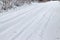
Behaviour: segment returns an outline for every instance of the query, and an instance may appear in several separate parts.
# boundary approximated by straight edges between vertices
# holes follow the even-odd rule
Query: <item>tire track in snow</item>
[[[5,26],[9,23],[17,19],[16,18],[13,20],[12,21],[9,21],[9,22],[7,21],[8,23],[5,22],[6,23]],[[1,29],[4,27],[4,25],[2,25],[2,28],[0,27]],[[10,26],[13,26],[10,24]],[[24,17],[24,15],[22,15]],[[28,15],[29,13],[27,14]],[[20,18],[19,16],[18,17]],[[15,24],[14,22],[13,23]],[[25,16],[27,16],[25,15]],[[7,27],[9,26],[9,25]],[[37,9],[37,8],[36,8]],[[27,13],[27,12],[26,13]],[[30,13],[31,14],[31,13]],[[22,17],[21,17],[22,18]],[[22,20],[22,19],[21,19]]]

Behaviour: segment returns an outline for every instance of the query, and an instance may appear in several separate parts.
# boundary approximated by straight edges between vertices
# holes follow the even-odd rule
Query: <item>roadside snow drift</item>
[[[57,34],[60,32],[58,31],[60,28],[60,3],[58,2],[49,2],[45,3],[32,3],[32,4],[17,8],[16,10],[11,10],[7,12],[3,13],[7,15],[4,15],[0,16],[0,40],[60,40],[60,35],[59,37],[60,34]]]

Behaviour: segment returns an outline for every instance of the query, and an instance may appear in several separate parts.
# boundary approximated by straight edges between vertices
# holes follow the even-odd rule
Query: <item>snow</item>
[[[60,40],[60,33],[59,35],[60,31],[59,32],[60,24],[60,2],[54,1],[55,2],[50,1],[52,2],[40,3],[33,3],[29,5],[26,5],[26,4],[20,7],[15,8],[17,9],[12,9],[7,12],[3,13],[0,17],[0,40]]]

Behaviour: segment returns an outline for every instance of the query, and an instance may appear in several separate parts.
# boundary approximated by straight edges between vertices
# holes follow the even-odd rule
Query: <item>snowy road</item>
[[[0,17],[0,40],[60,40],[60,36],[59,38],[60,33],[58,36],[58,28],[60,28],[60,10],[59,12],[60,8],[60,3],[58,2],[48,2],[46,3],[34,3],[30,5],[28,5],[21,7],[16,10],[7,12],[9,14],[1,16]]]

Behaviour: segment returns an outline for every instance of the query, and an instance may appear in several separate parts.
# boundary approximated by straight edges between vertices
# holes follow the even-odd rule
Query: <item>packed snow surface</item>
[[[33,3],[29,5],[25,5],[21,7],[19,7],[15,9],[9,10],[10,11],[3,13],[5,12],[1,13],[0,14],[0,40],[60,40],[60,33],[59,35],[60,31],[59,32],[60,28],[60,2],[54,1],[55,2],[50,1],[52,2],[40,3]]]

